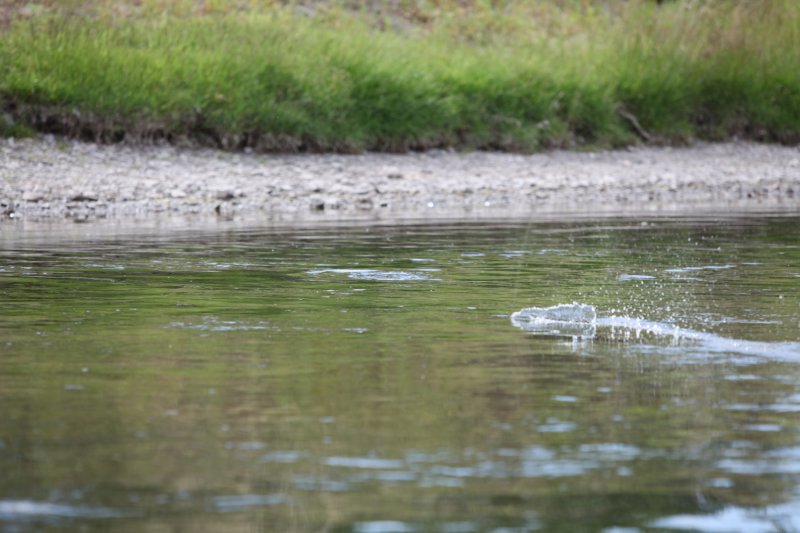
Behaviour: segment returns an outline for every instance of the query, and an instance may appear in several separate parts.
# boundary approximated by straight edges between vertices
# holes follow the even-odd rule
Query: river
[[[50,226],[3,230],[0,253],[0,531],[335,531],[360,533],[577,531],[616,532],[679,530],[764,532],[800,530],[800,220],[795,215],[740,217],[665,217],[417,223],[389,225],[344,224],[167,231],[78,232]],[[555,308],[576,313],[544,327],[529,314]]]

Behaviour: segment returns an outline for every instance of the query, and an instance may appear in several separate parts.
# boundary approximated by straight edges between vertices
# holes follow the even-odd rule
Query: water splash
[[[639,341],[647,344],[648,338],[666,340],[671,344],[683,346],[686,355],[717,354],[735,354],[780,361],[793,362],[800,362],[800,342],[774,342],[754,341],[725,337],[715,334],[678,326],[673,324],[625,316],[598,316],[594,306],[578,303],[572,303],[543,308],[537,307],[526,308],[511,314],[511,324],[535,335],[562,337],[585,340],[600,338],[613,341]]]
[[[596,333],[596,311],[594,307],[586,304],[574,303],[570,304],[562,304],[550,307],[533,307],[525,308],[512,314],[511,319],[513,325],[537,335],[545,335],[571,337],[594,338]]]

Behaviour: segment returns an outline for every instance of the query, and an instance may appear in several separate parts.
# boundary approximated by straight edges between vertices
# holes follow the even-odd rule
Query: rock
[[[221,190],[216,192],[215,199],[226,201],[233,200],[236,196],[235,192],[230,190]]]
[[[13,217],[14,211],[14,202],[9,199],[2,199],[0,202],[0,215],[6,216]]]
[[[371,210],[373,207],[373,202],[371,199],[367,198],[360,198],[355,204],[356,208],[360,210]]]
[[[68,201],[75,202],[96,202],[98,199],[98,195],[93,192],[82,192],[70,197]]]
[[[326,209],[337,210],[342,207],[342,203],[340,199],[335,197],[330,197],[325,199],[325,205]]]
[[[311,201],[310,207],[312,211],[337,210],[342,207],[342,203],[340,199],[336,197],[328,197],[324,198],[313,198]]]
[[[22,195],[22,199],[27,202],[37,202],[41,201],[45,198],[44,194],[37,191],[27,191]]]
[[[184,190],[180,189],[173,189],[168,192],[168,196],[171,198],[176,199],[184,198],[186,197],[186,193]]]

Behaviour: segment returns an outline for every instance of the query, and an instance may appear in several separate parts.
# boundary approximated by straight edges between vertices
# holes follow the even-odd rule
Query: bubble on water
[[[284,495],[278,494],[269,494],[265,495],[255,494],[246,494],[242,495],[218,496],[211,499],[211,504],[217,511],[224,512],[233,512],[252,507],[272,506],[289,503],[289,501]]]
[[[436,487],[459,488],[463,487],[465,484],[463,480],[458,478],[436,477],[426,477],[419,482],[419,486],[423,488]]]
[[[578,400],[575,396],[565,395],[557,395],[552,397],[553,400],[558,402],[569,403],[574,403],[578,401]]]
[[[779,432],[783,430],[783,426],[776,424],[768,424],[752,424],[741,426],[740,429],[748,431],[765,432]]]
[[[617,278],[618,281],[632,281],[651,280],[656,278],[650,275],[632,274],[620,274]]]
[[[750,374],[744,374],[742,375],[728,375],[721,378],[727,381],[758,381],[765,379],[761,376],[758,376]]]
[[[384,459],[373,457],[356,457],[334,456],[323,459],[323,464],[330,466],[337,467],[363,469],[400,469],[405,465],[402,461],[390,459]]]
[[[365,481],[374,480],[390,483],[411,482],[417,480],[418,476],[416,473],[407,471],[400,471],[388,470],[386,471],[377,471],[369,475],[363,477]]]
[[[230,447],[235,448],[239,450],[246,451],[255,451],[264,449],[266,446],[264,442],[258,441],[243,441],[245,442],[231,443],[226,443],[226,448]]]
[[[575,423],[567,421],[561,421],[557,419],[548,419],[546,423],[538,426],[537,431],[541,433],[567,433],[575,430],[577,426]]]
[[[306,271],[311,275],[317,275],[330,273],[333,274],[345,274],[351,279],[369,281],[440,281],[439,279],[431,277],[425,273],[404,271],[386,271],[374,269],[350,269],[335,268],[331,269],[322,269]]]
[[[442,533],[469,533],[476,532],[480,530],[478,525],[473,522],[464,521],[460,522],[445,522],[440,525],[440,529]]]
[[[564,254],[568,253],[568,250],[564,249],[541,249],[536,252],[537,254],[542,255],[548,255],[555,254],[557,255]]]
[[[86,268],[108,270],[114,270],[119,271],[126,270],[126,267],[124,265],[112,264],[88,263],[82,266]]]
[[[707,485],[712,488],[725,489],[734,488],[734,482],[728,478],[720,478],[715,478],[708,481]]]
[[[299,490],[315,492],[347,492],[351,488],[350,484],[344,482],[326,479],[319,479],[311,475],[305,474],[297,474],[292,477],[292,484]]]
[[[353,526],[353,533],[412,533],[420,530],[415,526],[406,522],[386,520],[380,521],[356,522]]]
[[[268,330],[272,328],[265,322],[261,321],[229,320],[225,320],[212,316],[206,316],[199,322],[184,322],[180,321],[172,322],[165,327],[172,328],[213,332],[249,331],[260,330]]]
[[[708,270],[720,270],[731,269],[736,267],[736,265],[730,264],[723,265],[715,265],[695,266],[676,268],[669,269],[665,269],[664,272],[671,273],[683,273],[699,271]]]
[[[595,459],[599,458],[605,460],[619,461],[624,460],[633,460],[641,455],[641,451],[637,446],[621,443],[607,443],[585,444],[579,446],[579,450],[581,454],[588,455]]]
[[[111,518],[125,516],[122,512],[107,507],[97,507],[77,506],[29,500],[0,500],[0,520],[10,520],[30,519],[39,517],[44,518]]]
[[[259,458],[259,462],[272,463],[270,462],[281,463],[294,463],[309,455],[305,452],[289,450],[287,451],[275,451],[263,455]]]
[[[800,515],[798,502],[766,507],[750,511],[739,507],[731,506],[710,514],[676,515],[656,519],[649,524],[651,527],[667,529],[727,533],[769,533],[777,531],[788,531],[797,530],[800,525]]]
[[[527,251],[517,250],[509,250],[498,254],[502,257],[510,259],[515,258],[521,257],[528,253]]]

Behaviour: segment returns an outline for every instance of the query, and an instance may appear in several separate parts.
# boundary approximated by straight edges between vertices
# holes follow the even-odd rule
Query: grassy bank
[[[794,0],[679,0],[659,6],[647,0],[561,1],[406,0],[352,6],[324,4],[282,5],[253,1],[104,3],[74,1],[14,8],[0,33],[0,129],[13,133],[30,129],[104,141],[166,141],[263,150],[400,150],[446,146],[530,151],[547,147],[618,146],[636,142],[680,142],[693,138],[723,139],[736,136],[783,142],[800,141],[800,4]]]

